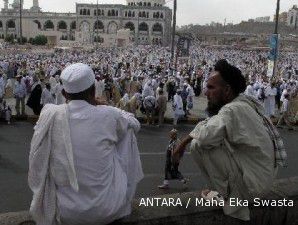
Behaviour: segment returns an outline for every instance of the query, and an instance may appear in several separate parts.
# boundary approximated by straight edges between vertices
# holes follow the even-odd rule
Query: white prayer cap
[[[93,70],[88,65],[80,63],[70,65],[63,70],[60,78],[61,78],[64,90],[68,93],[72,94],[75,93],[79,93],[86,90],[92,86],[95,82],[95,76]]]

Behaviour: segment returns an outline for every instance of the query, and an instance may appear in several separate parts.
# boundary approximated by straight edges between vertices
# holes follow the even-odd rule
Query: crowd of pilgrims
[[[154,116],[158,116],[158,125],[162,124],[164,115],[167,109],[167,102],[172,102],[174,126],[180,117],[187,116],[193,107],[194,96],[198,96],[204,91],[208,79],[213,69],[215,62],[220,59],[225,59],[231,64],[239,68],[247,80],[247,87],[246,94],[253,96],[263,102],[268,116],[276,116],[285,95],[290,95],[289,100],[297,95],[298,79],[298,52],[281,52],[278,63],[276,76],[270,80],[267,76],[268,51],[254,50],[226,49],[210,47],[203,47],[195,43],[190,50],[190,55],[188,59],[178,59],[175,64],[171,64],[171,53],[169,48],[149,46],[121,48],[105,48],[91,51],[75,50],[61,51],[53,53],[32,53],[6,54],[0,56],[0,88],[1,114],[7,119],[11,110],[5,102],[5,98],[15,97],[16,101],[16,115],[25,115],[25,103],[32,109],[37,116],[46,103],[63,104],[65,100],[61,93],[62,84],[59,78],[62,70],[67,66],[73,63],[80,62],[90,65],[96,74],[96,97],[104,99],[110,104],[135,114],[139,108],[147,117],[147,123],[154,123]]]

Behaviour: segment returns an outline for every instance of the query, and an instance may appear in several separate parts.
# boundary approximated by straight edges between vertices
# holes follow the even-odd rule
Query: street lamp
[[[172,37],[171,55],[171,63],[173,66],[174,62],[174,57],[175,41],[176,25],[176,18],[177,4],[177,0],[174,0],[173,18],[173,22]],[[173,71],[172,74],[173,76]]]
[[[277,62],[278,46],[279,39],[278,36],[278,30],[279,16],[280,4],[280,0],[277,0],[276,10],[275,23],[275,28],[274,33],[277,37],[276,36],[277,44],[275,50],[274,64],[273,69],[273,76],[275,76],[277,68]]]
[[[22,45],[23,42],[22,37],[22,1],[24,0],[20,0],[20,10],[19,8],[20,12],[20,44]]]
[[[276,14],[275,27],[274,34],[278,34],[278,30],[279,16],[280,4],[280,0],[277,0],[276,10]]]
[[[98,50],[99,38],[99,14],[98,16],[99,12],[99,9],[98,0],[97,1],[97,10],[96,8],[97,12],[96,14],[97,16],[96,21],[97,19],[96,24],[96,30],[97,28],[96,33],[96,47]]]

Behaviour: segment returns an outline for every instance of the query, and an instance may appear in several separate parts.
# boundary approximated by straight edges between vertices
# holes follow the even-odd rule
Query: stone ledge
[[[26,121],[35,124],[37,122],[38,118],[38,116],[31,116],[32,115],[28,116],[20,117],[12,116],[12,121]],[[194,117],[190,117],[188,118],[184,118],[179,120],[178,124],[181,123],[195,125],[200,121],[204,120],[205,118]],[[167,116],[164,120],[164,123],[168,124],[172,124],[173,122],[173,118],[168,118]],[[139,123],[145,123],[146,121],[145,117],[140,117],[136,118],[141,122]],[[154,121],[157,122],[157,121],[158,120]]]
[[[189,204],[188,208],[185,207],[189,198],[194,199],[199,196],[199,193],[192,192],[159,196],[154,197],[181,199],[183,207],[151,207],[139,206],[140,199],[134,200],[132,214],[124,218],[112,223],[112,225],[171,225],[187,225],[191,224],[210,225],[224,224],[235,225],[282,225],[298,225],[298,177],[292,177],[287,179],[277,180],[271,191],[265,199],[277,199],[284,198],[294,200],[294,207],[255,207],[251,206],[251,220],[246,222],[241,221],[224,215],[221,208],[217,207],[197,207],[193,204]],[[35,225],[27,211],[0,214],[0,225]]]

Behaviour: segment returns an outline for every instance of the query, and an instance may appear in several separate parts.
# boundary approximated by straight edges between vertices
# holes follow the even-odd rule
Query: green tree
[[[26,37],[22,37],[22,43],[24,44],[28,42],[27,38]],[[20,43],[20,38],[17,38],[17,42]]]
[[[35,45],[46,45],[47,43],[47,37],[43,35],[39,35],[37,36],[32,40],[32,44]]]
[[[9,34],[11,35],[7,35],[5,38],[5,42],[12,43],[14,43],[14,38],[13,34]]]

